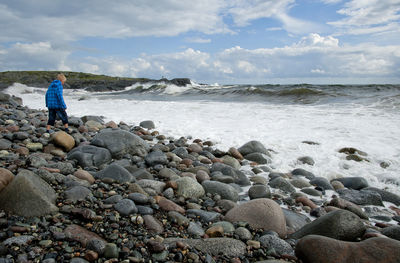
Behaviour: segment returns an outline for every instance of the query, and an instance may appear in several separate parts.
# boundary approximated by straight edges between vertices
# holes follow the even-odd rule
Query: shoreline
[[[0,259],[25,257],[29,260],[47,259],[51,262],[72,262],[79,258],[92,262],[130,262],[164,261],[221,262],[250,262],[279,259],[294,262],[308,259],[314,252],[300,245],[307,241],[312,243],[328,242],[324,248],[330,250],[335,242],[355,241],[357,245],[364,246],[368,241],[390,236],[389,243],[400,248],[399,241],[395,240],[400,218],[400,197],[380,189],[372,189],[365,180],[353,178],[330,182],[303,169],[296,169],[288,173],[277,173],[268,166],[269,161],[268,150],[260,142],[252,141],[237,149],[232,148],[225,152],[218,150],[211,142],[185,138],[168,138],[157,132],[152,121],[142,122],[140,126],[130,126],[123,123],[102,123],[101,118],[94,116],[70,119],[71,135],[58,130],[50,135],[45,133],[46,112],[23,107],[18,99],[0,94],[1,113],[1,173],[4,179],[0,185],[0,206],[7,210],[0,211],[0,226],[4,232],[0,238]],[[351,148],[343,150],[352,158],[363,158],[362,152]],[[28,199],[15,193],[22,189],[29,195]],[[386,246],[388,255],[396,255],[391,246]],[[248,187],[247,196],[238,195],[244,187]],[[390,199],[393,208],[381,206]],[[310,241],[310,235],[318,235],[319,239]],[[9,215],[9,211],[22,214],[18,216]],[[311,223],[305,213],[314,219]],[[36,192],[36,183],[41,192]],[[313,161],[305,157],[304,162]],[[335,192],[336,197],[327,196]],[[282,210],[283,205],[291,209]],[[245,196],[252,200],[244,201]]]

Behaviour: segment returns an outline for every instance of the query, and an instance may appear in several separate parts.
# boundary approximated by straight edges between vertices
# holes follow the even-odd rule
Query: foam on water
[[[94,94],[81,91],[64,90],[64,97],[68,107],[67,114],[76,116],[93,115],[105,116],[107,120],[123,121],[129,124],[136,124],[144,120],[153,120],[158,130],[163,134],[177,138],[181,136],[188,136],[216,142],[219,149],[226,150],[230,147],[238,147],[251,140],[259,140],[268,148],[274,150],[272,167],[281,172],[288,172],[296,168],[303,168],[317,175],[331,179],[342,176],[361,176],[367,179],[370,185],[386,189],[400,195],[400,145],[398,139],[400,132],[400,111],[388,111],[383,108],[354,103],[307,105],[287,105],[258,103],[224,102],[202,100],[190,101],[186,100],[168,101],[124,99],[116,99],[112,96],[100,98]],[[37,89],[16,84],[6,90],[7,93],[22,97],[24,104],[32,108],[44,109],[44,89]],[[344,147],[353,147],[368,153],[369,162],[358,162],[346,160],[346,155],[337,151]],[[303,156],[310,156],[316,161],[314,166],[299,164],[296,159]],[[379,165],[383,161],[390,163],[389,167],[385,169]],[[302,143],[302,141],[312,141],[320,144],[314,145]],[[85,100],[79,100],[83,95],[87,96]]]

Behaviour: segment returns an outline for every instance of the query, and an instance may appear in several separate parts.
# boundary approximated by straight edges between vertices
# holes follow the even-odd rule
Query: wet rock
[[[211,168],[211,172],[221,172],[222,174],[233,178],[234,182],[234,183],[238,184],[242,186],[250,185],[250,182],[247,176],[242,172],[232,167],[222,163],[216,162],[218,163],[214,163]]]
[[[224,164],[228,165],[234,168],[234,169],[238,169],[238,171],[241,167],[241,166],[238,160],[230,156],[226,155],[221,158]]]
[[[398,225],[393,226],[387,227],[382,229],[381,233],[386,236],[390,238],[395,239],[399,241],[400,241],[400,226]]]
[[[271,198],[271,194],[270,190],[267,186],[263,185],[254,185],[250,187],[248,193],[250,200],[260,198]]]
[[[293,186],[297,188],[302,188],[309,187],[312,185],[309,182],[301,178],[297,178],[290,180],[290,182]]]
[[[310,223],[301,228],[301,229],[290,235],[290,237],[295,239],[299,239],[307,235],[320,235],[337,239],[341,240],[350,241],[355,240],[363,235],[365,231],[365,227],[360,218],[352,212],[344,210],[338,210],[329,213],[323,216],[318,218]]]
[[[366,187],[368,188],[364,188],[363,190],[376,192],[379,193],[382,199],[382,201],[390,202],[396,205],[396,206],[400,206],[400,196],[390,192],[373,187]]]
[[[286,234],[286,226],[285,217],[281,208],[277,203],[270,199],[262,198],[258,199],[251,200],[236,207],[230,210],[225,216],[225,220],[232,222],[236,222],[241,221],[248,222],[250,226],[254,228],[268,230],[272,230],[278,233],[283,238]]]
[[[58,211],[58,209],[55,205],[56,193],[49,185],[38,176],[27,170],[22,170],[7,187],[0,192],[0,209],[19,215],[27,217],[40,216],[46,215]]]
[[[335,197],[330,201],[329,205],[333,206],[350,211],[357,215],[361,218],[364,219],[368,219],[368,217],[361,208],[357,205],[349,201],[336,197]]]
[[[296,168],[298,169],[294,169],[291,173],[292,175],[297,176],[303,176],[310,180],[311,180],[316,177],[315,176],[314,174],[301,168]]]
[[[239,148],[238,149],[239,152],[244,156],[245,156],[252,153],[260,153],[267,154],[268,152],[264,145],[261,142],[257,141],[252,141],[248,142]]]
[[[144,121],[140,122],[140,124],[139,125],[144,128],[147,129],[155,129],[155,125],[153,121],[149,120]]]
[[[289,181],[284,178],[280,177],[276,177],[269,182],[269,186],[273,188],[276,188],[289,193],[292,193],[296,191],[294,187],[291,185]]]
[[[238,192],[235,188],[230,185],[223,183],[215,181],[203,181],[202,185],[206,193],[216,194],[220,195],[222,199],[227,199],[236,202],[239,198]]]
[[[359,262],[393,263],[398,262],[400,255],[400,242],[392,239],[379,237],[372,238],[359,242],[347,242],[321,236],[311,235],[301,239],[296,246],[296,256],[304,262],[314,262],[335,263],[339,262],[348,263],[352,263],[355,259]]]
[[[382,199],[381,195],[378,193],[374,191],[364,190],[359,190],[361,191],[350,189],[339,189],[341,190],[337,190],[341,198],[349,201],[355,204],[360,205],[372,205],[383,206]]]
[[[311,157],[307,156],[302,156],[304,157],[300,157],[297,159],[300,163],[305,164],[307,164],[312,166],[316,163],[315,162]]]
[[[331,181],[332,184],[332,181],[338,181],[340,182],[347,188],[358,190],[365,188],[369,186],[367,181],[365,178],[361,177],[345,177],[341,178],[337,178]]]
[[[129,216],[131,214],[139,212],[135,204],[132,200],[128,199],[122,199],[115,204],[114,207],[121,215],[125,216]]]
[[[300,213],[297,213],[293,211],[286,209],[282,209],[283,212],[285,217],[286,222],[286,226],[293,231],[296,231],[300,229],[312,221],[307,217],[307,216]]]
[[[104,257],[107,258],[119,258],[119,250],[117,245],[113,243],[107,243],[104,250]]]
[[[142,139],[138,136],[127,131],[122,130],[104,129],[99,133],[95,135],[91,143],[93,145],[106,148],[110,151],[112,156],[115,158],[120,159],[126,154],[136,155],[144,158],[147,154],[149,149],[149,145]]]
[[[107,178],[111,179],[119,183],[121,183],[132,182],[133,178],[132,174],[122,166],[115,164],[111,164],[104,169],[99,172],[95,174],[95,178],[103,180]]]
[[[70,160],[74,160],[78,161],[79,165],[84,168],[89,167],[98,167],[104,164],[106,164],[110,162],[112,158],[110,153],[107,149],[90,145],[83,145],[85,146],[80,146],[74,149],[68,153],[67,158]]]
[[[244,156],[245,159],[251,161],[255,162],[259,164],[268,164],[272,162],[272,161],[269,157],[262,153],[254,152],[256,153],[251,153]]]
[[[315,186],[319,187],[325,190],[334,190],[334,189],[330,183],[326,178],[322,177],[316,177],[310,180],[310,184],[314,185]]]

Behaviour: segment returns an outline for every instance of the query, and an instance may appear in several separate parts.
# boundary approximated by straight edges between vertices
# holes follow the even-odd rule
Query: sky
[[[196,1],[176,0],[71,0],[67,1],[51,0],[0,0],[0,71],[23,70],[41,70],[74,71],[125,77],[142,77],[154,79],[187,77],[198,83],[241,84],[277,84],[300,83],[323,84],[368,84],[377,83],[400,84],[400,0],[200,0]]]

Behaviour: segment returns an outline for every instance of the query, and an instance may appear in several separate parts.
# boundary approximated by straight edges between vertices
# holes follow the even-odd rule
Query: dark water
[[[115,96],[126,99],[171,100],[199,100],[248,102],[290,104],[311,104],[344,103],[381,104],[381,106],[400,108],[400,85],[311,85],[307,84],[289,85],[235,85],[223,86],[193,85],[182,87],[155,84],[146,86],[139,85],[120,92],[112,92],[97,94],[103,97]]]

